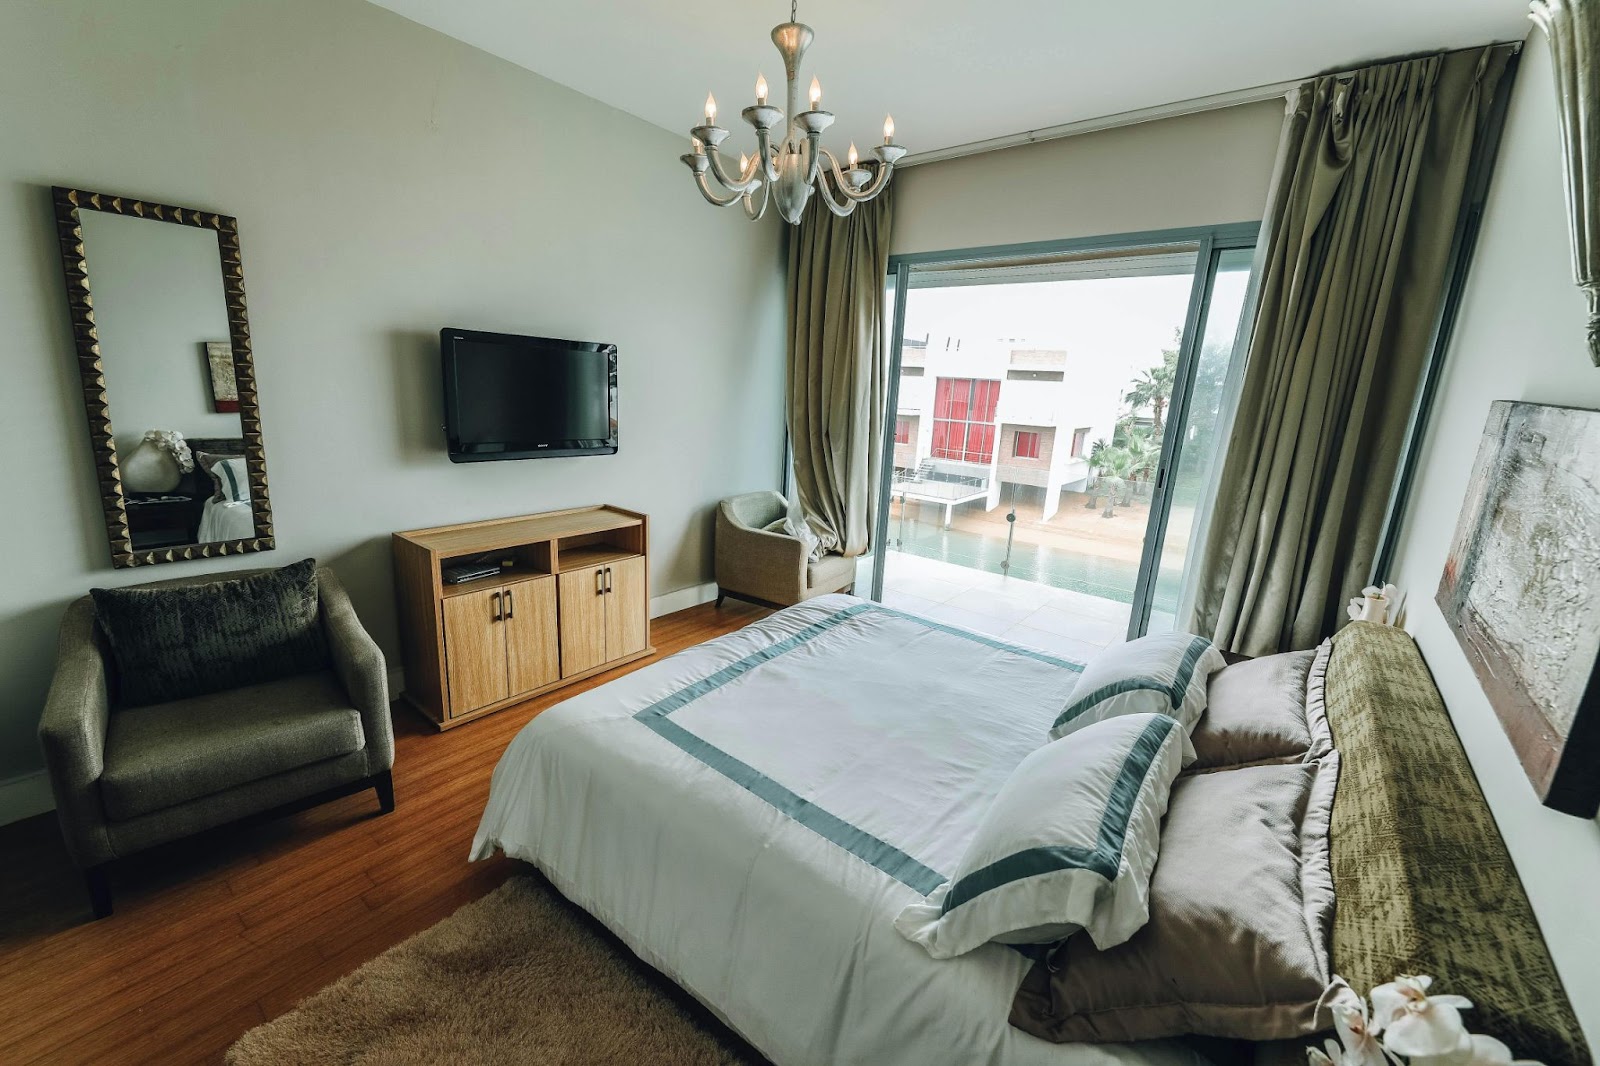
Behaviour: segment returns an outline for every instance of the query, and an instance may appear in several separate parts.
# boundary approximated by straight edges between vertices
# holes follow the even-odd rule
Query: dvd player
[[[494,564],[459,564],[443,567],[440,573],[444,584],[455,585],[478,579],[497,575],[502,572],[501,566]]]

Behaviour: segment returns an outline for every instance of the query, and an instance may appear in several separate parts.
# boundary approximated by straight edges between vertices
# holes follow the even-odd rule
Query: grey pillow
[[[166,702],[325,669],[330,662],[320,618],[315,559],[308,559],[282,568],[241,578],[168,587],[91,590],[97,619],[110,645],[117,670],[117,703],[127,707]]]
[[[1265,656],[1232,664],[1213,674],[1209,681],[1206,707],[1191,736],[1197,756],[1192,770],[1315,760],[1333,747],[1319,695],[1331,644],[1320,649]]]
[[[1319,1031],[1332,1023],[1328,1005],[1336,989],[1330,956],[1334,900],[1328,832],[1340,757],[1332,753],[1314,762],[1249,767],[1183,777],[1172,788],[1158,859],[1149,887],[1149,922],[1125,943],[1101,952],[1084,938],[1074,937],[1029,972],[1013,1001],[1011,1024],[1055,1042],[1121,1042],[1195,1034],[1246,1040],[1286,1039]]]

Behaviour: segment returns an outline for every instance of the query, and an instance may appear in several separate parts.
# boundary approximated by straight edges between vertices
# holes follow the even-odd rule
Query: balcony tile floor
[[[939,621],[960,626],[1077,661],[1086,661],[1108,646],[1125,640],[1130,608],[1127,604],[891,550],[887,563],[883,603]],[[870,588],[870,561],[864,563],[858,591]]]

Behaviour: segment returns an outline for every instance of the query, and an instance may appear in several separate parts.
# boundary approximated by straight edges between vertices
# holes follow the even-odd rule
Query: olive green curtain
[[[793,474],[798,501],[823,548],[852,558],[868,551],[876,510],[884,437],[888,352],[884,334],[885,296],[893,191],[887,187],[875,200],[858,205],[850,216],[836,217],[816,196],[790,237],[788,282],[790,315],[787,420],[793,452]]]
[[[1188,626],[1232,651],[1255,655],[1313,646],[1342,621],[1344,603],[1367,583],[1421,375],[1432,345],[1474,151],[1480,150],[1496,93],[1507,91],[1514,46],[1494,46],[1384,64],[1308,82],[1290,95],[1281,164],[1263,227],[1266,252],[1242,388]]]

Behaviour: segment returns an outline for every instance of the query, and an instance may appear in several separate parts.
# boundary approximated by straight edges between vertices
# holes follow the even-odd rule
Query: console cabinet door
[[[510,696],[515,696],[557,681],[560,677],[557,598],[556,579],[547,577],[516,583],[505,588],[504,627]]]
[[[448,598],[443,601],[447,678],[451,717],[459,716],[504,699],[509,695],[504,624],[498,620],[501,610],[501,591],[487,590]]]
[[[595,567],[559,574],[560,648],[560,668],[562,677],[574,676],[606,662],[606,597],[604,593],[604,567]]]
[[[648,601],[645,577],[645,561],[642,556],[608,564],[606,607],[606,661],[613,660],[642,651],[646,647],[648,626]]]

